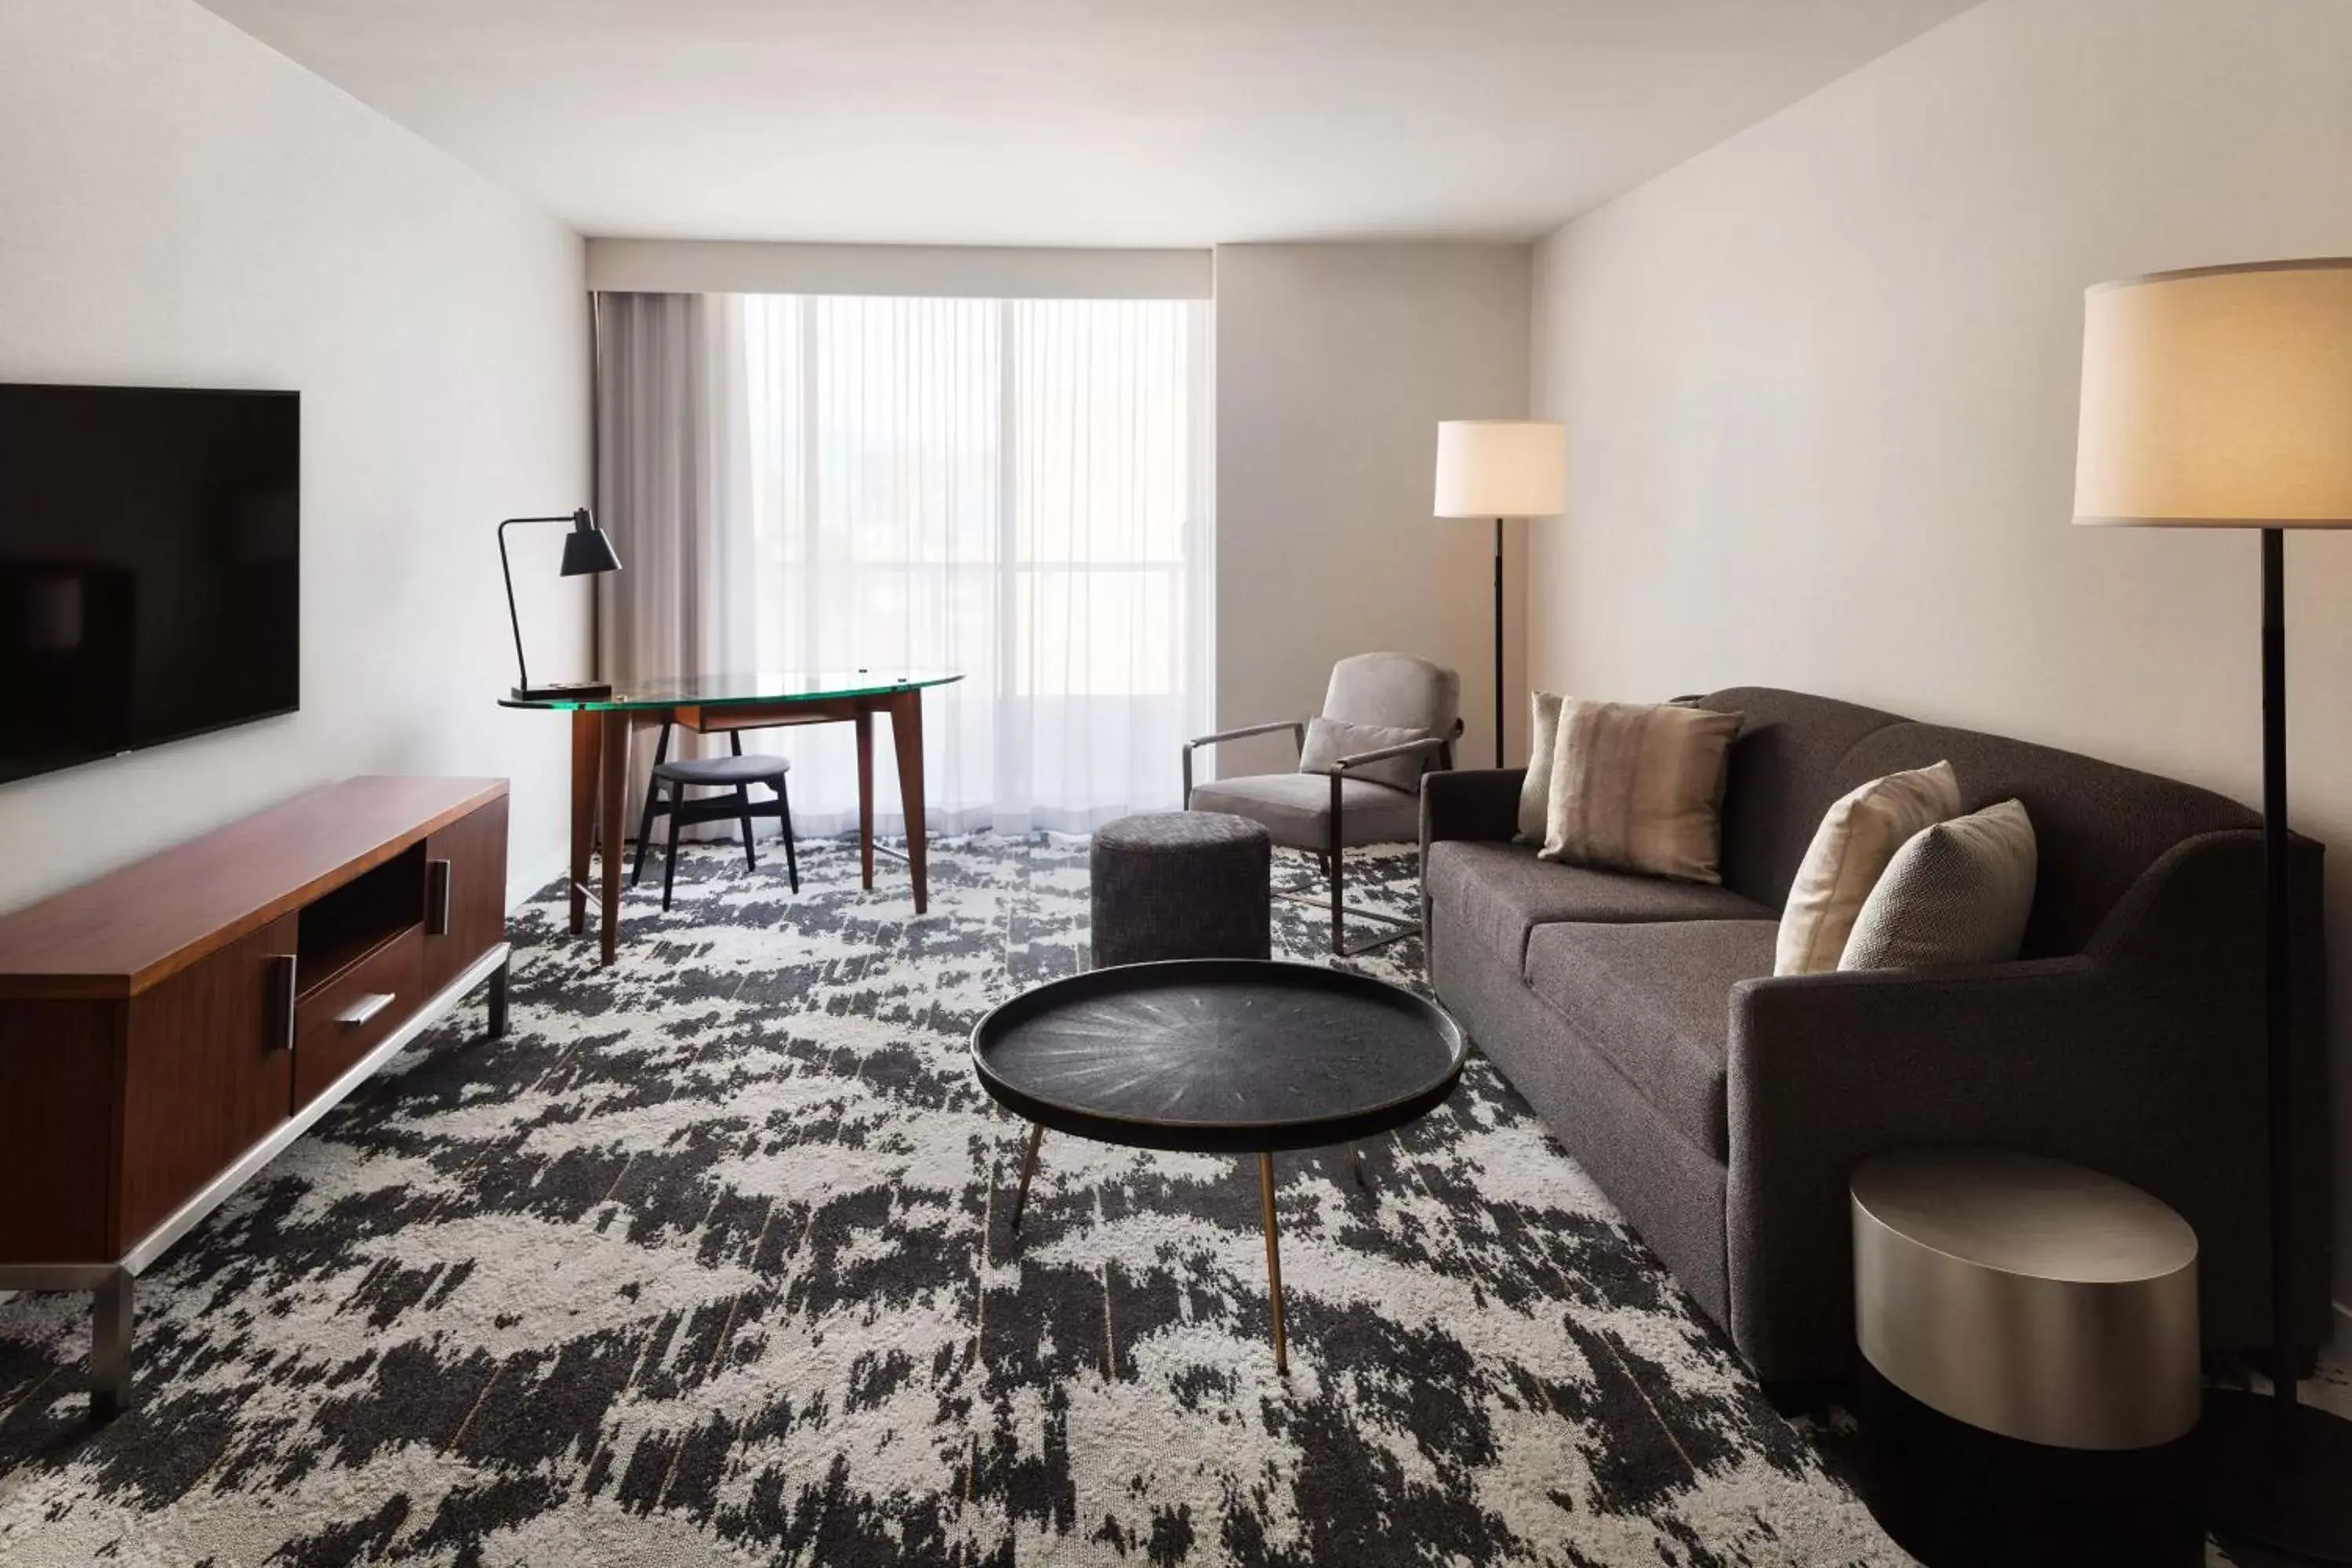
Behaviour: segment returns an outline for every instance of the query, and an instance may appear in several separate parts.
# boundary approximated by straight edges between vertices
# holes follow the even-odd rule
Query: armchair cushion
[[[1457,672],[1425,659],[1399,652],[1360,654],[1339,661],[1333,667],[1322,710],[1324,717],[1348,723],[1412,729],[1428,735],[1446,736],[1452,732],[1459,713],[1460,682]]]
[[[1728,1158],[1726,1078],[1731,997],[1735,985],[1771,973],[1776,926],[1770,920],[1706,920],[1635,925],[1549,924],[1537,926],[1528,937],[1524,970],[1530,988],[1567,1019],[1581,1040],[1608,1060],[1684,1140],[1718,1162]]]
[[[1407,727],[1352,723],[1318,716],[1309,719],[1298,766],[1302,773],[1329,774],[1339,759],[1429,738],[1429,731]],[[1403,791],[1413,791],[1429,759],[1425,754],[1405,754],[1366,764],[1351,771],[1349,776]]]
[[[1439,839],[1424,847],[1423,878],[1435,919],[1461,922],[1462,934],[1501,955],[1517,973],[1526,956],[1529,931],[1548,922],[1570,921],[1620,924],[1678,921],[1770,920],[1773,911],[1726,888],[1540,861],[1532,847],[1486,840]],[[1497,804],[1507,807],[1508,797],[1496,786]]]
[[[1196,785],[1190,799],[1192,809],[1233,814],[1265,825],[1277,845],[1319,852],[1328,847],[1331,780],[1319,773],[1278,773],[1223,779]],[[1415,795],[1357,778],[1340,779],[1342,847],[1414,840],[1418,834],[1419,803]]]

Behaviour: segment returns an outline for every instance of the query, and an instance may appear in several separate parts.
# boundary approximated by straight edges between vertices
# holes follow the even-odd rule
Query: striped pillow
[[[1640,705],[1595,702],[1569,698],[1560,703],[1541,858],[1567,863],[1633,871],[1687,881],[1719,884],[1720,816],[1730,748],[1743,716],[1678,705]]]

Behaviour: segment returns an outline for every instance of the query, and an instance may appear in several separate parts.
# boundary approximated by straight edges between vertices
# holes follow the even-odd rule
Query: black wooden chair
[[[673,724],[665,721],[657,742],[631,876],[632,887],[641,879],[656,816],[668,817],[661,907],[670,910],[680,828],[702,823],[735,819],[741,825],[748,868],[756,869],[752,819],[762,816],[779,818],[792,890],[800,890],[787,784],[790,760],[775,756],[744,754],[740,732],[730,733],[731,755],[670,761],[667,755]],[[689,788],[726,790],[729,795],[690,800],[685,792]],[[774,793],[772,800],[755,800],[749,790],[754,784],[765,784]]]

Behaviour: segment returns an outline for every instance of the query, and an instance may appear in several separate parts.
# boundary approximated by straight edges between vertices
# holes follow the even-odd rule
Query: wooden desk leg
[[[576,936],[585,930],[586,888],[589,880],[603,726],[598,713],[574,709],[572,717],[570,879],[569,887],[570,931]]]
[[[602,839],[602,858],[600,941],[602,963],[609,966],[615,961],[623,890],[624,836],[631,715],[615,709],[603,713],[602,786],[598,802]]]
[[[921,690],[913,689],[890,698],[891,721],[908,844],[907,851],[913,889],[915,911],[919,916],[928,911],[927,836],[924,786]]]
[[[874,885],[874,834],[872,742],[872,709],[862,704],[854,717],[858,784],[862,887],[870,892]]]

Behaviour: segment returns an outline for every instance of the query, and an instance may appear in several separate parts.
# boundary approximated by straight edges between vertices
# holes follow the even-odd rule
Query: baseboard
[[[520,866],[510,863],[509,881],[506,892],[506,910],[509,915],[550,884],[566,876],[569,870],[570,858],[568,846],[545,856],[537,864]]]

